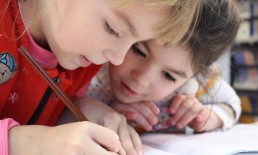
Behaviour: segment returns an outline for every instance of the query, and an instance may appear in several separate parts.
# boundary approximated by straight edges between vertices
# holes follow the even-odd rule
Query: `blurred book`
[[[233,81],[233,86],[235,89],[244,90],[258,90],[258,78],[257,80],[258,75],[257,70],[252,68],[240,68],[239,70],[238,68],[238,72],[235,76],[234,83]]]
[[[255,56],[254,52],[253,52],[249,50],[244,50],[240,51],[236,51],[233,56],[233,58],[235,62],[236,68],[235,66],[234,76],[233,87],[237,89],[252,90],[258,90],[258,72],[256,68],[255,67],[257,60]]]
[[[183,134],[146,134],[141,136],[143,144],[144,151],[144,155],[169,155],[167,154],[174,155],[232,155],[242,153],[249,153],[249,155],[258,155],[258,124],[238,124],[229,130],[225,131],[215,131],[203,133],[189,135]]]
[[[239,27],[235,41],[239,44],[240,43],[244,43],[249,42],[251,37],[250,32],[250,22],[248,21],[245,21],[241,22]]]
[[[250,1],[239,1],[240,15],[242,19],[249,19],[251,16],[250,5],[251,5]]]
[[[240,97],[239,95],[241,102],[242,113],[239,120],[240,123],[250,123],[257,122],[258,120],[258,97],[256,96],[247,96],[241,95]]]

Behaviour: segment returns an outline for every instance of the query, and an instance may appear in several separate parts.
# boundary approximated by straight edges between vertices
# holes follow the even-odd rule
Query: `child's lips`
[[[138,94],[138,93],[133,90],[123,82],[121,82],[121,88],[123,93],[128,96],[134,96]]]
[[[80,56],[80,62],[82,67],[86,67],[90,65],[92,63],[84,56]]]

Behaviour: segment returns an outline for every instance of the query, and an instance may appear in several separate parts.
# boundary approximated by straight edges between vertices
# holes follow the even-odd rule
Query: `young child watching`
[[[151,130],[153,126],[158,121],[156,116],[159,110],[149,101],[157,101],[168,95],[176,89],[178,85],[183,84],[182,78],[177,73],[165,71],[170,69],[178,71],[187,71],[187,67],[182,68],[188,61],[181,61],[176,63],[180,57],[176,55],[170,55],[160,56],[166,53],[162,51],[169,51],[174,54],[183,48],[173,47],[163,48],[158,46],[157,43],[141,43],[133,45],[123,64],[119,66],[110,65],[110,87],[114,96],[117,101],[112,106],[117,110],[135,121],[147,130]],[[185,95],[177,95],[173,99],[168,110],[173,116],[170,120],[169,125],[181,128],[188,124],[197,131],[207,131],[222,127],[226,129],[230,127],[237,122],[241,111],[239,98],[231,87],[221,79],[218,78],[213,80],[214,85],[207,88],[208,94],[198,99],[194,97]],[[197,33],[199,38],[193,38],[189,46],[185,47],[193,53],[188,58],[192,64],[191,68],[195,76],[205,75],[208,70],[205,66],[210,66],[211,61],[217,59],[233,39],[237,30],[238,14],[236,6],[233,1],[222,0],[213,4],[205,3],[200,15],[200,24],[196,27],[203,32]],[[164,82],[164,85],[158,77],[163,74],[166,79],[171,81],[172,85]],[[174,67],[160,68],[159,72],[151,70],[154,65],[159,66],[172,66]],[[201,14],[207,11],[211,6],[216,11],[205,14]],[[173,61],[174,65],[165,64],[166,58]],[[130,112],[128,116],[128,112],[133,111],[137,113],[132,119]],[[139,58],[133,58],[131,53],[136,53]],[[141,94],[144,88],[148,90],[145,94]],[[226,26],[233,28],[231,32]],[[222,21],[217,23],[220,17]],[[213,23],[210,19],[217,21]],[[185,64],[180,64],[180,62],[185,62]],[[215,56],[212,58],[212,53]],[[216,34],[217,31],[221,32]],[[222,10],[224,8],[228,9]],[[204,24],[206,22],[210,23]]]
[[[237,31],[239,23],[239,14],[236,1],[228,0],[220,0],[213,3],[208,1],[203,4],[197,25],[193,35],[188,44],[171,47],[160,47],[154,42],[140,43],[133,45],[123,64],[119,66],[110,66],[110,85],[113,94],[116,100],[113,107],[121,113],[127,113],[131,110],[138,114],[132,119],[149,131],[157,121],[154,116],[158,114],[158,109],[149,101],[157,101],[168,95],[184,83],[187,75],[188,68],[192,68],[190,77],[194,77],[200,82],[200,76],[204,77],[209,70],[208,67],[223,54],[226,48],[230,46],[233,41]],[[204,88],[208,90],[207,95],[201,97],[200,92],[196,95],[202,98],[184,95],[176,95],[170,103],[168,112],[172,114],[169,124],[176,127],[181,128],[188,124],[197,131],[207,131],[219,128],[227,129],[237,122],[241,112],[240,101],[234,90],[226,83],[221,79],[214,79],[213,86]],[[184,57],[190,60],[183,61],[176,53],[180,50],[185,53],[192,53]],[[171,83],[166,83],[161,80],[162,75],[166,79]],[[165,53],[171,51],[171,55]],[[129,53],[135,53],[135,57]],[[187,67],[189,61],[191,65]],[[210,8],[214,11],[209,11]]]
[[[99,125],[89,122],[80,122],[51,127],[57,120],[65,106],[55,95],[50,88],[29,63],[17,50],[23,45],[35,59],[58,84],[61,89],[75,102],[80,103],[84,101],[84,96],[88,84],[99,68],[102,63],[109,62],[115,65],[121,64],[129,48],[136,42],[151,39],[157,39],[164,43],[171,42],[176,43],[182,40],[190,29],[190,24],[197,17],[199,8],[202,2],[198,0],[163,0],[155,1],[151,0],[141,1],[113,0],[41,0],[0,0],[0,93],[0,155],[17,155],[21,154],[32,155],[44,154],[48,155],[87,154],[128,154],[141,154],[141,149],[134,146],[134,141],[128,139],[129,133],[135,131],[128,127],[125,120],[117,121],[112,121],[113,118],[95,115],[93,122],[111,122]],[[99,110],[120,118],[118,114],[107,106],[100,109],[96,106],[92,106],[93,110]],[[137,141],[140,139],[135,136]]]
[[[200,86],[195,78],[189,78],[181,87],[177,87],[177,84],[180,84],[182,79],[172,72],[175,82],[168,78],[163,81],[156,78],[159,74],[157,72],[147,73],[147,69],[141,69],[143,64],[147,63],[147,61],[137,65],[136,56],[134,59],[131,53],[138,52],[133,50],[133,47],[126,57],[124,66],[117,66],[109,65],[109,72],[106,64],[91,82],[87,96],[95,98],[109,104],[120,113],[124,114],[127,119],[135,121],[140,127],[148,131],[161,129],[175,126],[180,129],[188,124],[196,131],[207,131],[219,128],[227,129],[237,122],[241,111],[239,98],[231,87],[224,80],[219,77],[211,76],[204,88],[207,88],[207,90],[200,89]],[[147,84],[148,80],[156,82],[149,82],[152,87],[145,90],[136,84],[141,82]],[[161,46],[154,48],[156,47],[152,44],[148,49],[154,49],[159,52],[165,53]],[[142,46],[143,55],[153,55],[154,52],[149,52]],[[166,113],[170,113],[174,116],[170,118]],[[164,113],[162,112],[165,108],[170,108]],[[129,62],[135,64],[135,66],[129,64]],[[173,52],[178,58],[174,51],[179,51],[175,49]],[[178,69],[177,71],[184,71],[182,68],[182,70]],[[172,52],[172,48],[168,48]],[[132,58],[128,58],[130,54]],[[132,77],[132,74],[137,74]]]
[[[109,70],[101,74],[96,76],[95,80],[98,83],[88,88],[93,92],[88,91],[87,96],[92,96],[90,104],[80,105],[82,109],[87,111],[89,118],[91,113],[85,107],[91,106],[91,104],[99,104],[103,102],[110,104],[117,110],[123,114],[134,112],[134,116],[125,116],[135,121],[147,130],[151,130],[153,125],[157,123],[157,117],[159,110],[152,101],[160,100],[174,92],[192,78],[196,78],[199,82],[201,76],[205,77],[209,71],[209,67],[223,54],[226,48],[230,46],[233,41],[237,31],[239,23],[239,16],[237,7],[235,1],[227,0],[220,0],[218,1],[206,1],[203,6],[193,35],[189,42],[173,46],[165,47],[153,40],[137,43],[133,45],[126,56],[125,61],[119,66],[110,65]],[[238,119],[241,111],[239,99],[234,90],[226,83],[222,79],[218,78],[210,88],[207,88],[209,91],[205,98],[200,100],[195,97],[182,94],[173,98],[172,102],[169,106],[168,112],[173,115],[170,121],[170,125],[182,128],[188,124],[197,131],[207,131],[222,128],[226,129],[232,126]],[[100,101],[101,97],[96,95],[102,95],[102,102]]]

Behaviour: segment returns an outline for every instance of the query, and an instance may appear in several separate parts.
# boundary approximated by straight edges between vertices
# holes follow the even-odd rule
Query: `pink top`
[[[34,58],[42,67],[47,68],[49,69],[54,68],[58,65],[58,61],[55,55],[51,52],[43,48],[42,48],[35,43],[33,39],[29,33],[27,33],[30,42],[31,54]],[[76,92],[73,98],[79,98],[84,97],[88,86],[86,85],[84,86]]]
[[[58,63],[57,59],[53,53],[43,48],[42,48],[36,44],[29,33],[26,34],[28,34],[27,37],[28,35],[31,50],[31,54],[34,58],[42,67],[52,69],[50,68],[55,68],[58,64]]]
[[[19,123],[18,123],[12,119],[10,118],[5,118],[7,119],[0,120],[0,145],[1,143],[0,148],[0,155],[8,155],[8,130],[13,127],[19,125]]]

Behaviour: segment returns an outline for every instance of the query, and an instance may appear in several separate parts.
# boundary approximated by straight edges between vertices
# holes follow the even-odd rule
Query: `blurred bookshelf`
[[[232,86],[240,97],[242,109],[242,113],[239,122],[242,123],[252,123],[258,120],[258,0],[238,0],[240,8],[242,21],[239,28],[237,36],[236,35],[235,45],[232,50],[231,63],[231,84]]]

